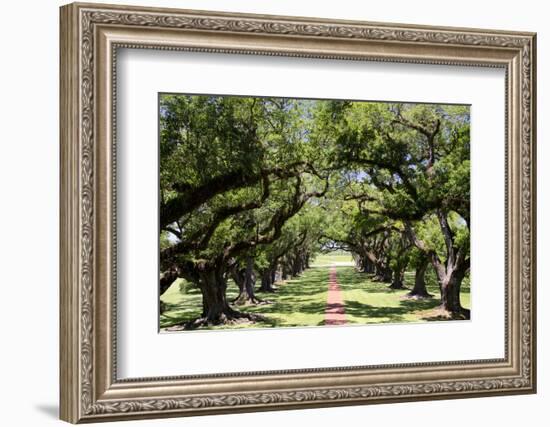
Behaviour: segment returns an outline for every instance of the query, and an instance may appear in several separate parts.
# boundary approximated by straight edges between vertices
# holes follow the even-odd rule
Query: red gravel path
[[[334,266],[330,268],[329,275],[329,286],[327,300],[327,305],[325,315],[325,325],[342,325],[346,323],[345,312],[341,291],[340,287],[337,281],[337,276],[336,269]]]

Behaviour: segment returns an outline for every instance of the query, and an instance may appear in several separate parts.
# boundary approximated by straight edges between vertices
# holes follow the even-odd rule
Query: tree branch
[[[207,226],[198,230],[190,237],[162,251],[160,255],[163,260],[174,256],[183,253],[193,250],[202,250],[206,248],[212,236],[222,221],[231,216],[241,212],[259,208],[269,196],[270,192],[270,184],[267,176],[263,176],[263,192],[259,200],[254,201],[247,203],[231,206],[222,207],[216,211]]]
[[[175,190],[179,192],[177,196],[161,205],[160,214],[160,225],[163,229],[168,225],[176,221],[184,215],[191,212],[217,195],[225,192],[255,185],[259,183],[265,176],[274,175],[281,179],[291,178],[303,172],[303,170],[312,170],[312,166],[307,162],[299,161],[288,165],[284,168],[275,167],[263,169],[257,172],[252,172],[247,169],[239,169],[217,176],[202,184],[196,187],[180,184],[175,186]]]
[[[448,257],[451,264],[454,264],[455,260],[454,235],[454,234],[448,222],[446,213],[439,209],[436,212],[447,250]]]

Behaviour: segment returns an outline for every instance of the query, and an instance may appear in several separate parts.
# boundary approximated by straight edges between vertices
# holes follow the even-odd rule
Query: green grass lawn
[[[417,322],[430,320],[433,315],[433,310],[439,306],[439,289],[434,274],[427,275],[427,289],[435,298],[417,300],[404,298],[411,289],[399,290],[391,290],[386,283],[373,282],[367,274],[360,273],[349,267],[337,268],[338,279],[343,295],[347,322],[351,324]],[[470,299],[469,278],[465,278],[461,288],[461,303],[466,308],[470,308]],[[414,272],[408,272],[405,277],[405,283],[412,285],[414,281]]]
[[[269,321],[253,324],[254,327],[316,326],[322,325],[324,321],[328,286],[328,268],[311,268],[300,277],[275,286],[279,289],[274,293],[256,293],[259,298],[269,301],[269,303],[253,306],[239,306],[238,309],[261,314],[267,317]],[[160,327],[164,328],[190,320],[200,315],[201,295],[199,290],[190,286],[183,280],[179,278],[161,297],[161,301],[166,304],[168,309],[160,316]],[[227,293],[228,301],[236,298],[238,291],[237,286],[231,281]],[[250,324],[236,324],[211,327],[216,329],[229,328],[250,327]],[[180,292],[180,288],[184,288],[184,292]]]
[[[353,259],[350,253],[342,252],[333,252],[326,254],[320,254],[316,256],[312,263],[312,267],[328,267],[332,265],[336,265],[345,264],[353,265]]]
[[[302,276],[278,285],[275,293],[257,293],[257,296],[270,302],[267,304],[238,307],[239,309],[264,315],[267,320],[253,324],[243,323],[210,327],[212,329],[221,329],[304,326],[320,326],[324,324],[328,285],[329,267],[331,263],[351,263],[351,257],[346,254],[330,254],[317,257],[312,268],[304,272]],[[439,290],[433,274],[428,276],[428,289],[435,297],[431,299],[421,300],[413,300],[402,298],[409,290],[390,290],[388,284],[373,282],[367,274],[359,273],[351,266],[337,266],[337,279],[343,294],[347,323],[352,324],[417,322],[429,320],[431,311],[439,305]],[[161,301],[167,306],[160,318],[160,328],[165,328],[191,320],[200,315],[201,299],[200,291],[180,278],[161,297]],[[470,300],[469,277],[462,284],[461,302],[464,307],[470,308]],[[234,283],[230,283],[227,294],[230,301],[237,296],[237,288]],[[411,285],[415,277],[413,272],[406,274],[406,283]]]

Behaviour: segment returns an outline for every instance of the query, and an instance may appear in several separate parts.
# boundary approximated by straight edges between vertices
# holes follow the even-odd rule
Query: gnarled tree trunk
[[[286,260],[283,262],[282,269],[282,280],[286,280],[290,278],[291,276],[291,270],[289,266],[287,261]]]
[[[461,306],[460,297],[460,292],[461,284],[466,272],[464,268],[456,268],[447,273],[445,276],[440,279],[441,289],[441,309],[447,312],[454,316],[459,316],[469,320],[471,311]]]
[[[353,253],[353,256],[357,270],[364,273],[375,273],[375,266],[367,256],[357,253]]]
[[[375,265],[375,276],[373,279],[373,281],[388,283],[392,282],[392,271],[391,269],[384,266],[379,265]]]
[[[262,272],[261,277],[261,284],[259,290],[261,292],[275,292],[275,288],[273,288],[273,286],[275,279],[275,272],[276,274],[275,267],[270,267]]]
[[[366,257],[362,259],[362,268],[361,270],[362,272],[371,274],[375,272],[375,267],[373,263],[367,258]]]
[[[304,268],[304,260],[303,256],[299,251],[294,257],[294,259],[292,265],[292,277],[296,277],[300,275],[303,272]]]
[[[430,298],[434,295],[429,294],[426,287],[425,276],[427,270],[429,266],[429,259],[424,257],[417,266],[415,273],[415,283],[413,289],[406,295],[412,298]]]
[[[254,289],[255,283],[255,275],[253,269],[254,261],[252,256],[248,256],[246,259],[246,267],[244,271],[240,271],[235,268],[233,271],[233,277],[239,288],[239,293],[233,302],[238,305],[243,305],[247,304],[252,305],[258,304],[263,302],[261,299],[256,297]]]
[[[189,322],[183,326],[187,329],[193,329],[201,326],[222,324],[245,320],[255,321],[262,320],[262,316],[250,313],[241,312],[232,308],[226,298],[227,281],[224,275],[224,268],[217,266],[218,267],[202,268],[196,273],[198,280],[196,281],[202,294],[202,310],[201,317]]]
[[[393,270],[392,278],[392,282],[389,288],[394,289],[404,289],[404,276],[405,270],[402,266],[397,268]]]
[[[236,313],[230,306],[226,298],[226,292],[227,284],[224,278],[219,275],[215,270],[210,270],[199,273],[199,285],[203,298],[203,305],[202,318],[209,324],[214,324],[223,323],[227,320],[232,319]]]
[[[445,241],[447,256],[445,260],[441,260],[436,252],[427,248],[426,244],[417,237],[409,223],[406,223],[406,231],[413,243],[425,254],[429,257],[436,273],[441,292],[441,302],[440,309],[448,316],[454,318],[470,319],[470,310],[461,306],[460,297],[460,288],[464,277],[470,266],[470,259],[466,255],[464,249],[455,246],[454,234],[448,222],[447,215],[443,210],[438,210],[437,215],[442,233]]]

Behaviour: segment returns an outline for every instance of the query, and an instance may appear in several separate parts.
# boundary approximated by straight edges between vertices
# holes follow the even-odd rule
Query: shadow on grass
[[[422,300],[401,300],[398,307],[378,307],[356,301],[347,301],[345,305],[346,314],[359,318],[365,319],[365,324],[376,319],[387,319],[387,322],[405,322],[404,316],[413,312],[433,309],[439,305],[438,300],[432,299],[426,299]]]
[[[311,326],[317,326],[318,320],[304,319],[308,315],[323,314],[326,306],[326,295],[328,287],[328,268],[306,270],[301,276],[276,285],[276,292],[262,292],[256,291],[257,296],[270,302],[268,304],[248,305],[242,306],[230,305],[237,311],[262,315],[264,319],[247,325],[247,327]],[[200,316],[202,306],[200,290],[190,287],[181,287],[168,294],[163,303],[164,312],[161,314],[160,325],[163,328],[184,324]],[[227,295],[228,301],[232,301],[237,294],[237,286],[231,281],[228,286]],[[239,327],[237,323],[234,327],[229,323],[225,328]],[[201,329],[210,329],[201,325]],[[304,314],[304,318],[299,317]]]
[[[354,289],[359,288],[365,292],[392,292],[396,290],[389,288],[390,283],[373,281],[374,274],[369,273],[359,272],[352,267],[337,267],[338,282],[343,289]],[[436,297],[440,295],[440,289],[434,272],[430,269],[426,274],[425,279],[428,292]],[[412,289],[415,277],[414,271],[409,271],[405,273],[404,285],[406,289]],[[461,286],[461,294],[470,294],[470,278],[468,274],[464,279]]]
[[[426,278],[428,291],[436,297],[425,299],[413,299],[403,298],[406,290],[394,290],[389,287],[389,283],[374,282],[372,274],[358,272],[351,266],[337,266],[337,280],[343,292],[356,291],[349,293],[355,297],[345,300],[345,311],[350,323],[361,324],[381,322],[389,322],[393,323],[418,321],[431,321],[450,320],[432,316],[439,304],[439,287],[432,271]],[[263,315],[264,320],[244,325],[226,325],[221,328],[236,328],[240,327],[257,328],[304,326],[321,326],[325,324],[324,315],[326,311],[329,271],[329,267],[312,267],[298,277],[276,285],[276,292],[256,292],[261,299],[268,300],[268,304],[237,306],[231,306],[239,311]],[[163,306],[165,310],[161,315],[160,322],[161,328],[182,324],[199,317],[202,307],[202,298],[199,290],[189,285],[172,289],[163,295]],[[231,281],[228,286],[227,297],[229,302],[237,296],[237,286]],[[406,272],[405,277],[406,286],[410,287],[414,282],[414,272]],[[468,293],[470,289],[468,276],[462,287],[463,293]],[[361,295],[369,295],[366,300]]]
[[[390,288],[390,283],[388,282],[373,281],[374,275],[370,273],[357,272],[353,267],[342,267],[337,269],[337,274],[338,282],[343,290],[347,290],[360,289],[365,292],[370,293],[377,293],[384,292],[391,293],[397,290],[395,290]]]

